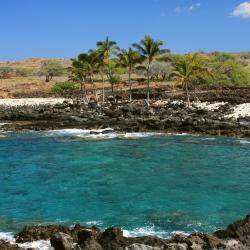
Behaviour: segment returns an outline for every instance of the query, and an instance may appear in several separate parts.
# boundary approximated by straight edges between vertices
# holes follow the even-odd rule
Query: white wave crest
[[[52,250],[53,248],[51,246],[50,241],[41,240],[37,241],[22,243],[16,243],[13,233],[7,232],[0,232],[0,239],[10,243],[14,245],[15,244],[22,248],[27,249],[31,248],[35,250]]]
[[[170,238],[171,236],[177,234],[187,235],[191,234],[183,231],[178,231],[168,232],[155,228],[155,226],[146,226],[144,227],[139,227],[132,230],[123,230],[123,236],[126,237],[132,237],[149,236],[154,236],[162,238]]]
[[[239,143],[244,144],[250,144],[250,141],[248,140],[240,140]]]
[[[53,130],[46,132],[46,135],[53,136],[72,136],[78,138],[80,138],[86,140],[95,140],[114,139],[116,138],[121,139],[133,139],[147,137],[151,136],[164,135],[163,133],[145,132],[140,132],[126,133],[116,132],[111,128],[107,128],[103,129],[92,130],[78,129],[69,129]]]

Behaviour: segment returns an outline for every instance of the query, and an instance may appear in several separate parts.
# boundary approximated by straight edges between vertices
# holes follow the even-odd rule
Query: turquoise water
[[[250,212],[250,141],[244,140],[219,137],[215,138],[194,136],[167,136],[157,135],[132,139],[84,140],[84,136],[80,139],[81,132],[73,133],[66,131],[50,133],[31,133],[9,134],[5,137],[0,137],[0,231],[16,231],[26,224],[61,223],[71,225],[78,222],[97,225],[102,228],[110,226],[119,226],[133,234],[155,234],[166,237],[174,231],[183,231],[188,233],[196,230],[210,232],[225,226]]]

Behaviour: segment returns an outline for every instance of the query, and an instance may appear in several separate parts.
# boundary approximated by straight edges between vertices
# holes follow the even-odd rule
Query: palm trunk
[[[150,64],[148,64],[147,71],[147,99],[149,105],[150,97],[150,79],[149,70]]]
[[[129,80],[130,94],[130,101],[132,101],[132,87],[131,74],[131,67],[129,67],[129,73],[128,71],[129,75]]]
[[[96,89],[95,82],[94,84],[93,76],[91,76],[90,79],[91,79],[91,83],[93,88],[92,90],[95,96],[95,99],[97,103],[98,101]]]
[[[102,72],[101,76],[102,80],[102,101],[104,104],[105,100],[105,94],[104,81],[104,77]]]
[[[190,107],[190,99],[188,87],[188,84],[189,83],[185,82],[186,93],[187,97],[188,107]]]
[[[114,83],[112,81],[111,86],[112,95],[114,98]]]

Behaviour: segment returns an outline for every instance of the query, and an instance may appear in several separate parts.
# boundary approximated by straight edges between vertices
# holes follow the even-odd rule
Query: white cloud
[[[178,13],[184,12],[193,11],[196,9],[200,8],[201,7],[201,3],[197,2],[199,3],[195,3],[189,6],[181,6],[183,7],[178,6],[175,8],[175,12]]]
[[[245,1],[247,2],[244,2],[239,5],[233,10],[232,15],[238,17],[246,18],[250,18],[250,3],[249,1]]]
[[[196,3],[194,4],[193,4],[190,6],[188,8],[189,11],[192,11],[200,7],[201,5],[201,3]]]

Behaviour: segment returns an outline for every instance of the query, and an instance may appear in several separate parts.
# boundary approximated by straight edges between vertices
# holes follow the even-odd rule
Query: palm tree
[[[104,73],[105,69],[107,69],[110,80],[111,80],[111,71],[109,65],[110,60],[111,56],[119,52],[119,50],[120,50],[115,41],[111,41],[107,36],[106,39],[103,41],[101,41],[97,42],[97,46],[99,55],[99,63],[100,73],[102,78],[103,88],[102,86],[103,91],[102,96],[103,94],[103,103],[105,99],[104,86]]]
[[[146,61],[147,65],[146,69],[147,73],[147,100],[149,103],[150,95],[150,66],[152,62],[156,59],[156,57],[162,54],[169,52],[169,50],[164,49],[160,49],[163,44],[163,42],[158,40],[154,40],[153,38],[148,35],[146,35],[143,40],[142,39],[138,45],[137,43],[133,44],[133,47],[136,48],[141,55]]]
[[[175,68],[171,75],[169,76],[173,79],[182,84],[183,89],[187,90],[186,91],[188,106],[190,106],[190,98],[188,89],[190,84],[194,77],[194,70],[190,62],[187,61],[189,60],[184,59],[177,63],[176,62]]]
[[[142,58],[140,54],[136,51],[134,51],[130,48],[126,51],[127,50],[122,50],[120,54],[118,55],[119,59],[119,64],[123,67],[127,68],[128,70],[128,78],[130,90],[130,101],[132,101],[132,86],[131,75],[132,71],[136,64],[140,63],[142,62]]]
[[[75,82],[79,82],[82,90],[84,91],[85,98],[87,99],[86,86],[87,71],[85,65],[83,61],[79,60],[79,55],[77,59],[71,59],[72,63],[72,65],[69,69],[71,73],[70,77],[69,75],[69,80],[71,80]]]
[[[187,97],[188,106],[190,106],[190,101],[189,88],[191,84],[196,82],[197,81],[201,81],[207,76],[212,76],[211,72],[207,66],[207,62],[206,58],[201,56],[197,53],[193,54],[190,54],[186,55],[183,59],[178,61],[175,65],[175,68],[171,75],[171,78],[182,84],[183,89],[185,89]]]

